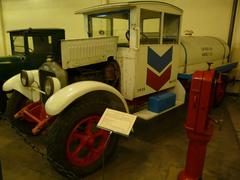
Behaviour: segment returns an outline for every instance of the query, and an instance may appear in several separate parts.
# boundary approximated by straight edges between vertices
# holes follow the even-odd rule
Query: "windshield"
[[[37,36],[30,36],[32,35],[28,36],[28,43],[29,53],[42,54],[50,54],[48,55],[52,54],[52,36],[39,36],[41,35]]]
[[[24,41],[24,36],[14,36],[12,37],[13,41],[13,52],[18,53],[24,53],[25,52]]]
[[[88,19],[89,25],[89,37],[101,37],[118,36],[118,46],[125,46],[123,47],[129,46],[129,40],[130,36],[129,29],[129,10],[125,10],[123,11],[112,12],[97,14],[89,15]]]
[[[49,55],[52,54],[53,48],[52,40],[52,36],[37,34],[32,35],[30,34],[26,34],[26,45],[24,42],[24,36],[22,35],[13,35],[11,36],[12,42],[12,52],[17,55],[26,53],[35,54],[45,54]],[[26,51],[25,49],[26,47]]]

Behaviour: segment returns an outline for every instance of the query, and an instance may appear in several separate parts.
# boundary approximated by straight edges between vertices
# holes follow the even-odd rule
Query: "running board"
[[[148,108],[142,110],[135,113],[133,114],[135,115],[142,119],[146,120],[150,120],[164,113],[176,108],[181,105],[184,104],[185,100],[185,90],[184,88],[178,80],[177,81],[176,85],[175,87],[168,90],[167,92],[171,92],[175,94],[176,94],[176,100],[175,105],[169,108],[158,113],[152,112],[148,110]]]

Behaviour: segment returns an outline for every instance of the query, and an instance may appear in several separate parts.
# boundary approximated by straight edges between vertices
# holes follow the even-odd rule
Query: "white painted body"
[[[105,37],[101,38],[92,38],[86,39],[66,40],[62,40],[61,45],[62,65],[63,69],[66,69],[79,67],[92,64],[103,62],[105,62],[109,56],[111,56],[116,57],[117,49],[117,44],[118,38],[116,37]]]
[[[177,96],[176,107],[184,103],[185,90],[177,80],[180,52],[179,53],[180,44],[140,44],[140,8],[157,11],[163,13],[169,13],[181,16],[182,14],[182,10],[176,7],[166,3],[153,2],[147,3],[138,2],[132,3],[121,3],[112,5],[108,4],[91,8],[76,12],[77,13],[83,13],[85,22],[85,32],[89,32],[88,27],[88,14],[112,11],[117,11],[130,8],[130,25],[129,29],[130,33],[129,47],[120,47],[116,48],[117,55],[115,57],[119,64],[121,73],[120,90],[122,95],[113,93],[117,90],[104,89],[118,96],[124,103],[123,99],[132,100],[136,98],[154,93],[158,91],[166,90],[175,92]],[[72,102],[78,98],[85,94],[85,88],[87,92],[94,91],[99,84],[95,84],[96,82],[87,83],[79,82],[68,86],[59,91],[51,97],[49,99],[46,104],[46,110],[49,114],[54,115],[58,114]],[[158,72],[148,65],[148,48],[150,48],[161,57],[164,54],[171,48],[173,48],[172,58],[170,63],[160,72]],[[149,69],[154,72],[157,76],[161,76],[168,67],[171,67],[171,72],[170,77],[166,83],[161,88],[157,90],[147,85],[147,70]],[[64,68],[68,68],[65,59],[68,59],[75,55],[74,51],[68,51],[68,53],[63,52],[62,56],[63,60]],[[68,63],[76,64],[70,67],[75,67],[83,65],[84,58],[79,55],[78,60],[68,61]],[[71,47],[76,42],[66,41],[65,45],[63,40],[62,47],[67,46],[63,49]],[[147,119],[153,118],[151,116],[146,115],[146,113],[139,113],[138,116]],[[88,59],[94,58],[94,53],[92,54],[88,54]],[[94,60],[90,60],[88,64],[94,64]],[[85,40],[86,43],[92,41],[91,37],[89,40]],[[98,48],[99,51],[105,51],[105,49]],[[95,52],[94,47],[91,51]],[[60,98],[64,96],[64,99]],[[95,59],[98,60],[102,58]]]
[[[15,90],[19,92],[29,99],[35,102],[39,101],[40,100],[39,85],[39,74],[38,70],[34,70],[30,71],[32,72],[34,79],[34,81],[31,87],[26,87],[22,85],[20,78],[20,74],[18,74],[14,76],[8,80],[3,84],[3,91],[10,91]]]
[[[173,87],[176,85],[178,69],[179,45],[140,45],[139,49],[123,48],[118,48],[117,61],[119,62],[120,68],[122,72],[121,81],[121,92],[125,98],[129,100],[156,92],[157,91],[146,84],[147,78],[147,67],[154,71],[157,75],[161,75],[163,72],[159,73],[152,68],[148,67],[147,60],[147,48],[150,47],[161,56],[163,54],[172,46],[174,46],[173,51],[173,57],[172,61],[163,71],[170,66],[172,66],[171,77],[169,80],[159,91],[165,90]]]
[[[79,97],[80,97],[90,92],[98,91],[100,90],[104,91],[109,92],[119,97],[124,105],[126,112],[129,112],[127,104],[121,93],[111,86],[104,83],[93,81],[84,81],[80,82],[77,82],[63,88],[56,93],[48,99],[45,105],[46,112],[50,115],[56,115],[58,114]]]

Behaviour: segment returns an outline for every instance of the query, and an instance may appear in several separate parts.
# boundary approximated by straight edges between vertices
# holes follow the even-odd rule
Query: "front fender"
[[[129,112],[127,104],[120,92],[111,86],[104,83],[99,82],[95,81],[82,81],[80,82],[74,83],[70,85],[65,87],[58,91],[48,99],[45,105],[45,109],[48,114],[51,115],[56,115],[63,111],[64,109],[74,101],[80,97],[91,92],[100,90],[109,92],[117,96],[122,102],[125,108],[126,112]]]
[[[22,85],[20,78],[20,74],[18,74],[7,80],[3,85],[3,91],[10,91],[15,90],[22,94],[29,99],[35,102],[40,100],[40,93],[33,88],[38,89],[39,81],[39,77],[38,70],[33,70],[31,71],[33,74],[34,78],[34,82],[31,87],[26,87]]]

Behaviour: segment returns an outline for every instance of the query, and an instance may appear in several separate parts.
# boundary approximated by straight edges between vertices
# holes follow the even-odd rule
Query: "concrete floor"
[[[184,166],[188,142],[184,131],[183,124],[186,114],[186,105],[185,105],[151,121],[137,121],[134,127],[135,131],[130,137],[121,139],[117,150],[114,156],[109,163],[105,166],[104,180],[157,180],[176,179],[177,174]],[[204,179],[211,180],[240,180],[240,148],[236,133],[233,127],[240,129],[240,100],[236,98],[228,97],[220,108],[214,109],[211,116],[216,119],[224,119],[221,131],[215,128],[214,136],[208,147],[204,171]],[[66,179],[53,170],[46,160],[44,160],[22,141],[20,137],[15,134],[14,130],[9,127],[2,119],[0,122],[0,158],[3,169],[3,179],[6,180],[62,180]],[[99,180],[103,179],[103,171],[101,170],[83,179],[88,180]],[[41,137],[33,137],[30,139],[44,150]]]

